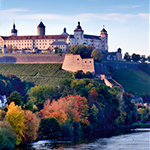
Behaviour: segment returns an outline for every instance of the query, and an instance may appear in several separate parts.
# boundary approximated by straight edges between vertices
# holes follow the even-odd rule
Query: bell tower
[[[80,22],[78,22],[78,24],[75,30],[74,31],[75,44],[79,44],[77,45],[83,44],[84,38],[84,34],[83,36],[84,31],[82,29],[80,25]]]
[[[11,31],[11,36],[17,36],[17,30],[15,28],[15,20],[13,24],[13,29]]]
[[[107,51],[108,51],[108,36],[107,32],[104,27],[103,25],[103,28],[100,32],[100,34],[102,42],[102,50]]]

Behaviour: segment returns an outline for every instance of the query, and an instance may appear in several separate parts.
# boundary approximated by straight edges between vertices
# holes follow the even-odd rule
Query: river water
[[[76,144],[74,143],[70,143],[64,144],[60,143],[54,146],[59,146],[52,149],[54,150],[92,150],[150,150],[150,131],[147,132],[136,132],[128,134],[114,136],[106,138],[101,138],[97,139],[92,142],[89,142],[89,139],[84,138],[84,140],[83,140],[79,142],[79,140]],[[49,145],[48,142],[49,141],[41,141],[33,143],[32,148],[26,149],[29,150],[51,150],[52,148],[50,143]],[[20,150],[22,149],[17,149]],[[47,144],[45,144],[46,142]]]

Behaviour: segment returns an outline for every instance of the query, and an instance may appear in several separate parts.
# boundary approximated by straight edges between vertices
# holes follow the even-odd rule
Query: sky
[[[149,0],[86,0],[0,0],[0,36],[9,36],[13,25],[13,20],[15,20],[16,28],[18,31],[18,35],[37,35],[37,27],[41,20],[46,27],[46,35],[57,35],[62,33],[65,26],[67,30],[67,33],[72,34],[77,25],[77,22],[80,21],[81,26],[84,31],[84,34],[96,35],[99,36],[104,24],[104,26],[108,33],[108,44],[110,52],[115,51],[121,47],[123,56],[127,52],[131,55],[134,53],[147,56],[150,55],[149,36],[150,33],[149,28]]]

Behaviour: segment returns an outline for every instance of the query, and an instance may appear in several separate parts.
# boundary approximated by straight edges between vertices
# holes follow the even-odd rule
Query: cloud
[[[13,9],[3,10],[2,9],[2,13],[8,14],[9,13],[13,13],[22,12],[26,12],[30,10],[26,9],[21,9],[11,8]]]
[[[119,5],[115,6],[109,6],[108,9],[111,10],[124,9],[130,9],[142,7],[142,5]]]
[[[31,12],[27,9],[10,9],[8,10],[4,10],[1,12],[2,16],[1,18],[4,19],[16,19],[20,20],[25,19],[31,19],[36,20],[34,19],[41,20],[39,19],[61,20],[70,21],[74,20],[72,19],[73,17],[75,21],[76,20],[81,19],[79,20],[87,21],[93,19],[107,20],[122,21],[127,21],[129,19],[149,19],[149,14],[145,13],[140,13],[135,15],[131,14],[112,13],[104,14],[89,13],[85,13],[74,15],[68,15],[50,14],[45,14],[39,13],[31,14]]]

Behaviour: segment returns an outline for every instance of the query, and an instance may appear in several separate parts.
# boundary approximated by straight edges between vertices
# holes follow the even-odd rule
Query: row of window
[[[14,40],[10,40],[9,42],[9,40],[4,42],[8,43],[15,42],[13,43],[18,42],[32,42],[33,40],[16,40],[18,41]],[[56,40],[53,39],[51,40],[35,40],[37,42],[52,42]]]

